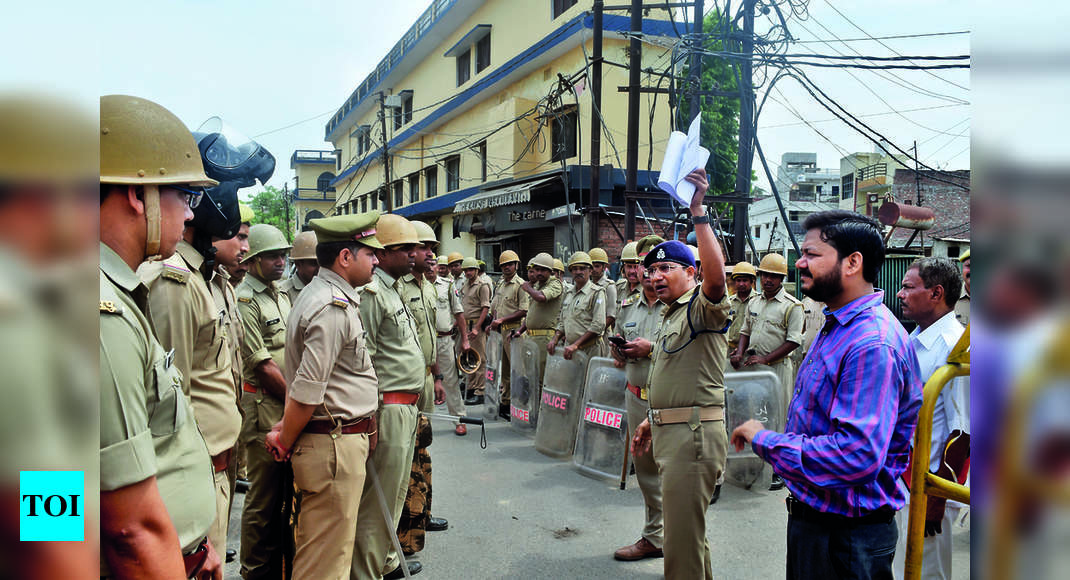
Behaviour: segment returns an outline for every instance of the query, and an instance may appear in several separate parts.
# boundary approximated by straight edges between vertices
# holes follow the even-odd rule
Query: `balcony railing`
[[[328,163],[333,165],[337,163],[338,158],[336,152],[332,151],[312,150],[295,150],[291,158],[291,165],[297,163]]]

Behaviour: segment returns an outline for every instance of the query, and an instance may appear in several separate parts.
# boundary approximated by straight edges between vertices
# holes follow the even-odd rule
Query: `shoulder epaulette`
[[[114,314],[122,314],[123,311],[122,303],[111,300],[99,300],[99,311]]]
[[[332,294],[332,305],[339,307],[344,309],[348,307],[350,303],[348,299],[344,296],[339,296],[335,294]]]
[[[622,307],[626,307],[631,305],[635,303],[635,298],[636,297],[633,296],[626,298],[622,301]]]
[[[250,297],[246,297],[240,296],[236,298],[238,302],[247,303],[251,303],[252,301]]]
[[[163,263],[163,268],[161,273],[161,277],[183,284],[187,284],[192,273],[189,269],[183,267],[167,263]]]
[[[373,281],[363,286],[358,289],[362,292],[367,292],[374,295],[378,292],[377,282],[373,280]]]

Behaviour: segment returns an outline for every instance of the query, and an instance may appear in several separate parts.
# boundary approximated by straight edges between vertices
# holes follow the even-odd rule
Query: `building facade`
[[[294,184],[290,192],[295,214],[293,234],[310,229],[309,220],[332,215],[336,200],[336,188],[332,185],[339,168],[339,158],[337,152],[320,150],[297,150],[291,155],[290,166],[294,173]]]
[[[802,221],[811,213],[838,208],[841,180],[838,170],[818,168],[816,153],[789,152],[782,155],[781,163],[777,170],[777,188],[783,201],[788,219],[786,224],[775,198],[771,196],[757,200],[748,207],[748,218],[751,234],[758,256],[748,247],[747,252],[748,260],[756,264],[760,257],[770,252],[776,252],[788,256],[788,250],[793,247],[788,234],[789,230],[799,240],[804,234],[801,227]]]
[[[909,161],[905,155],[890,156],[878,144],[873,152],[857,152],[841,158],[839,172],[841,181],[840,188],[839,208],[856,211],[862,214],[875,217],[879,208],[891,193],[895,175],[897,169],[907,169]]]

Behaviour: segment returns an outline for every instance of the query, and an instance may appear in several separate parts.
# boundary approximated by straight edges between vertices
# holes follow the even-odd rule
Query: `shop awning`
[[[531,190],[554,180],[559,180],[558,175],[538,180],[484,191],[457,203],[454,208],[454,214],[476,213],[483,212],[494,208],[530,202],[531,198]]]

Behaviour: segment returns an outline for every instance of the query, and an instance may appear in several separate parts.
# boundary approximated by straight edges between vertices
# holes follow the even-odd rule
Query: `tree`
[[[247,202],[250,207],[255,213],[254,223],[264,223],[272,225],[283,231],[288,241],[292,241],[292,235],[289,223],[289,201],[287,193],[272,186],[267,186]]]

